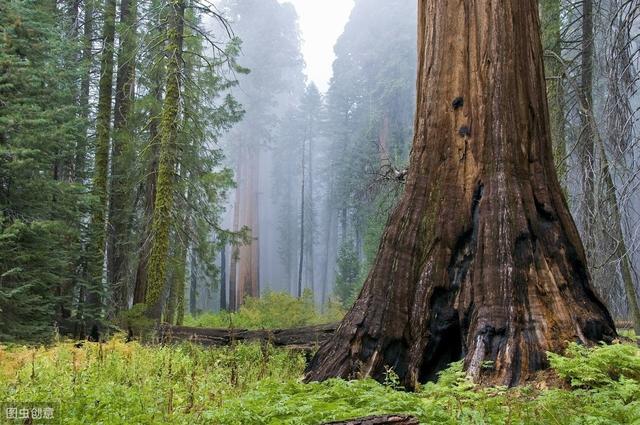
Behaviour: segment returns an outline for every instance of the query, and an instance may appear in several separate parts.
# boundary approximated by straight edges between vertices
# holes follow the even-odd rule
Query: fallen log
[[[314,349],[331,337],[337,327],[337,323],[286,329],[262,330],[201,328],[179,326],[161,325],[158,330],[158,338],[161,343],[174,343],[188,341],[206,346],[226,346],[237,342],[252,341],[268,342],[275,346],[309,350]]]
[[[362,418],[343,421],[328,422],[322,425],[419,425],[419,421],[415,417],[403,415],[384,415],[380,416],[371,416]]]
[[[189,341],[206,346],[224,346],[229,345],[233,342],[252,341],[260,341],[269,342],[274,346],[294,348],[309,350],[315,349],[333,335],[338,325],[337,323],[295,328],[268,330],[256,330],[221,328],[201,328],[181,326],[161,325],[158,331],[159,340],[163,343],[173,343]],[[632,322],[618,321],[616,325],[618,329],[632,329]]]

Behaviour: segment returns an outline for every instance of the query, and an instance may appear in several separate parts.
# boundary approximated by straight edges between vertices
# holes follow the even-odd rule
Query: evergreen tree
[[[463,9],[456,0],[419,0],[416,125],[405,189],[385,228],[373,268],[359,296],[334,335],[320,348],[308,369],[307,380],[324,380],[331,377],[370,376],[381,381],[392,367],[405,387],[416,388],[420,382],[431,380],[451,361],[464,360],[464,368],[470,377],[485,384],[516,385],[533,377],[536,371],[547,366],[546,353],[564,351],[567,340],[580,340],[584,345],[613,340],[617,335],[611,315],[592,289],[584,249],[560,187],[553,160],[537,0],[508,0],[487,3],[482,0],[469,0]]]
[[[233,93],[246,111],[242,121],[227,135],[227,153],[233,165],[237,187],[235,191],[234,218],[237,210],[234,231],[245,229],[250,233],[249,243],[235,248],[237,255],[231,255],[229,290],[240,305],[246,295],[258,296],[265,285],[272,289],[296,291],[298,263],[297,248],[300,243],[298,230],[291,232],[294,243],[287,247],[290,263],[285,271],[279,260],[278,251],[264,241],[278,241],[278,229],[269,223],[277,222],[284,211],[279,208],[278,201],[281,193],[291,200],[291,211],[299,211],[299,195],[287,196],[287,190],[300,194],[298,160],[291,176],[286,173],[293,166],[289,161],[281,167],[282,161],[278,161],[279,155],[288,148],[301,144],[300,138],[290,145],[286,129],[291,113],[297,107],[305,88],[297,15],[292,5],[274,0],[226,0],[221,5],[235,32],[242,40],[241,64],[252,71],[247,75],[239,77],[239,86]],[[300,221],[297,213],[291,223]]]
[[[127,277],[128,264],[127,260],[131,249],[131,230],[133,206],[132,194],[136,175],[133,171],[135,150],[134,135],[132,124],[135,93],[137,0],[122,0],[120,7],[120,44],[117,58],[118,64],[116,82],[110,169],[109,208],[107,232],[107,284],[113,295],[115,310],[128,308],[129,284]]]
[[[86,303],[84,310],[87,328],[92,334],[97,334],[98,323],[102,320],[109,289],[104,284],[104,267],[106,240],[105,228],[107,218],[109,167],[109,152],[111,136],[114,57],[116,6],[116,0],[105,0],[103,12],[102,41],[102,48],[100,62],[100,75],[98,87],[98,98],[96,122],[96,133],[92,187],[93,200],[90,233],[90,244],[88,248],[88,283]]]
[[[83,125],[74,102],[74,85],[78,75],[74,67],[62,68],[61,63],[68,65],[69,55],[77,46],[65,36],[62,18],[52,3],[22,0],[0,3],[0,340],[45,340],[53,335],[54,322],[67,320],[71,314],[75,266],[79,260],[79,238],[78,225],[86,198],[82,189],[71,180],[77,135]]]
[[[233,38],[223,51],[219,46],[209,45],[214,51],[208,60],[203,42],[206,34],[199,29],[199,15],[192,10],[185,12],[187,3],[177,0],[170,3],[166,48],[167,58],[165,94],[160,122],[159,164],[155,184],[155,201],[152,213],[151,241],[145,299],[150,316],[156,320],[175,321],[180,321],[184,311],[184,299],[186,256],[189,244],[193,244],[200,258],[211,264],[212,252],[217,252],[219,242],[212,243],[210,235],[214,233],[217,241],[227,238],[233,239],[239,236],[223,229],[219,222],[226,191],[232,184],[231,171],[221,166],[222,154],[216,146],[217,138],[241,117],[242,112],[234,98],[226,93],[236,82],[221,69],[227,66],[228,73],[245,71],[234,62],[238,52],[238,41]],[[215,274],[216,267],[212,265],[209,275]],[[170,307],[163,318],[164,305]],[[174,269],[169,273],[168,264],[174,264]],[[185,43],[185,39],[195,41]]]
[[[357,253],[354,248],[353,243],[347,242],[340,247],[337,259],[337,272],[334,293],[341,303],[343,308],[347,309],[351,306],[357,295],[358,287],[358,283],[360,275],[360,265]]]

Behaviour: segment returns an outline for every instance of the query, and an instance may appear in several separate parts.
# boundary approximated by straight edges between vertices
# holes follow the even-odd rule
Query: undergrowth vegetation
[[[238,312],[203,313],[197,316],[187,316],[184,323],[186,326],[220,328],[265,329],[278,329],[337,322],[341,320],[345,313],[340,304],[331,302],[320,312],[315,308],[311,291],[305,290],[301,300],[286,293],[276,292],[268,292],[260,298],[247,297]]]
[[[558,389],[537,385],[513,389],[477,387],[464,376],[461,363],[456,363],[441,374],[438,382],[426,384],[417,393],[408,393],[397,389],[397,378],[391,370],[384,385],[371,380],[352,381],[332,380],[321,383],[304,384],[300,382],[305,363],[303,353],[253,344],[222,348],[207,349],[189,344],[174,346],[145,346],[117,337],[104,344],[86,343],[79,347],[69,342],[61,342],[50,348],[0,347],[0,400],[11,402],[60,402],[62,424],[239,424],[312,424],[378,413],[412,413],[424,423],[460,424],[640,424],[640,349],[631,345],[620,344],[592,349],[571,345],[566,356],[551,355],[550,361],[558,376],[565,384]]]

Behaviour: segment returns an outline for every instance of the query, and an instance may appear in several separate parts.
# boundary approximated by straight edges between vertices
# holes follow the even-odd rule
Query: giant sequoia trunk
[[[260,293],[259,274],[259,217],[258,213],[259,203],[258,185],[259,181],[259,152],[252,152],[247,148],[243,148],[241,157],[239,161],[239,170],[236,207],[238,208],[239,220],[237,230],[244,228],[249,228],[251,237],[249,243],[239,246],[236,260],[237,266],[235,286],[236,290],[235,299],[235,309],[239,308],[244,302],[246,296],[259,297]]]
[[[583,246],[560,189],[553,162],[536,0],[419,0],[419,57],[415,134],[405,192],[386,226],[376,261],[356,302],[339,327],[336,336],[322,346],[309,367],[306,380],[371,376],[382,380],[387,368],[393,368],[407,389],[432,378],[449,363],[463,358],[467,373],[481,383],[516,385],[547,365],[545,351],[562,351],[569,340],[586,344],[611,340],[616,336],[611,316],[591,288]]]

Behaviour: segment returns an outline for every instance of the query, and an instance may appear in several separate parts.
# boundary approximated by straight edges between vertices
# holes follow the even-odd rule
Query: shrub
[[[225,311],[218,313],[205,313],[195,317],[189,316],[185,318],[185,325],[199,327],[226,328],[230,327],[248,329],[266,329],[287,328],[337,322],[341,320],[345,312],[335,303],[329,303],[324,313],[318,312],[314,306],[312,294],[309,290],[305,290],[302,300],[285,293],[268,292],[261,298],[247,297],[243,305],[237,313],[230,313]]]

